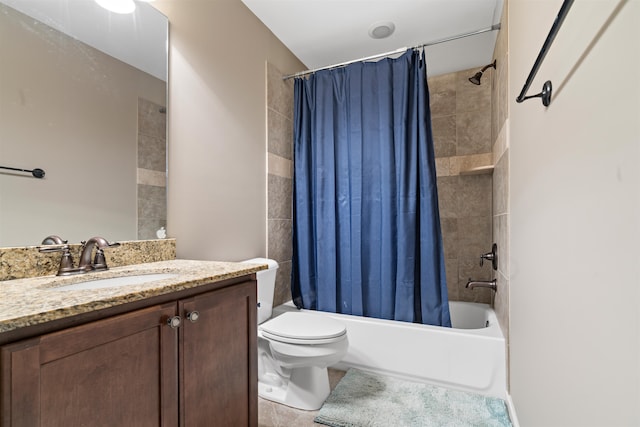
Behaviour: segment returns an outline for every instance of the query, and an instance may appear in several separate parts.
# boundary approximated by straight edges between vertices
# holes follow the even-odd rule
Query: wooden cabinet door
[[[5,346],[1,348],[2,368],[0,386],[2,390],[1,414],[2,426],[21,427],[68,427],[72,426],[113,427],[119,426],[154,427],[175,427],[178,421],[177,332],[165,323],[168,318],[175,315],[176,307],[175,303],[155,306]]]
[[[255,282],[247,282],[179,301],[179,312],[183,318],[183,323],[180,329],[180,389],[181,427],[228,427],[257,426],[257,358],[256,291]],[[192,317],[197,312],[197,320]]]

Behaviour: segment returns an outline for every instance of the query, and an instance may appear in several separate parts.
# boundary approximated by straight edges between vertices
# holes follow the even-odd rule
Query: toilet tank
[[[256,272],[257,282],[257,299],[258,305],[257,316],[258,324],[262,323],[271,317],[273,305],[276,277],[276,273],[278,268],[278,264],[275,260],[264,258],[254,258],[241,262],[243,263],[256,264],[266,264],[270,267],[266,270],[263,270]]]

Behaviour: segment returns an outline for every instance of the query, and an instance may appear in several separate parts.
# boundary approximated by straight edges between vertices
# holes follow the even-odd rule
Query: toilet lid
[[[307,313],[291,312],[287,312],[260,325],[260,329],[266,337],[285,342],[296,342],[305,341],[311,343],[322,341],[325,343],[333,339],[341,337],[346,334],[346,327],[340,322],[334,319],[324,316],[319,316]]]

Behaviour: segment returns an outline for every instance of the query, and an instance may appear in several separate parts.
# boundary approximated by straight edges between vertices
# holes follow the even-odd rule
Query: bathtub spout
[[[475,281],[471,279],[469,279],[465,287],[468,288],[472,289],[478,287],[483,288],[487,288],[492,289],[495,293],[497,290],[497,283],[496,285],[497,280],[495,279],[494,279],[490,281]]]

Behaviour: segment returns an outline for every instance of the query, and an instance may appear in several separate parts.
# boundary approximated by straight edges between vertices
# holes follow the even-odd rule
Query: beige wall
[[[266,190],[267,186],[266,113],[266,60],[285,73],[303,70],[302,65],[239,0],[159,0],[153,4],[170,19],[169,145],[168,234],[177,239],[177,255],[181,258],[221,260],[237,260],[266,255]]]
[[[0,57],[2,61],[0,84],[0,165],[29,169],[38,167],[46,171],[45,179],[34,179],[28,174],[0,173],[0,246],[38,245],[46,235],[57,234],[71,242],[78,242],[100,234],[111,240],[131,240],[136,238],[137,218],[136,168],[139,96],[163,104],[165,99],[165,83],[44,25],[32,26],[32,20],[4,6],[0,15]]]
[[[545,79],[553,80],[554,94],[550,107],[544,108],[538,98],[517,105],[515,101],[562,2],[558,1],[510,0],[509,5],[509,69],[510,249],[510,306],[511,392],[522,426],[600,426],[640,426],[640,194],[640,32],[640,1],[608,0],[575,2],[529,93],[539,92]]]

